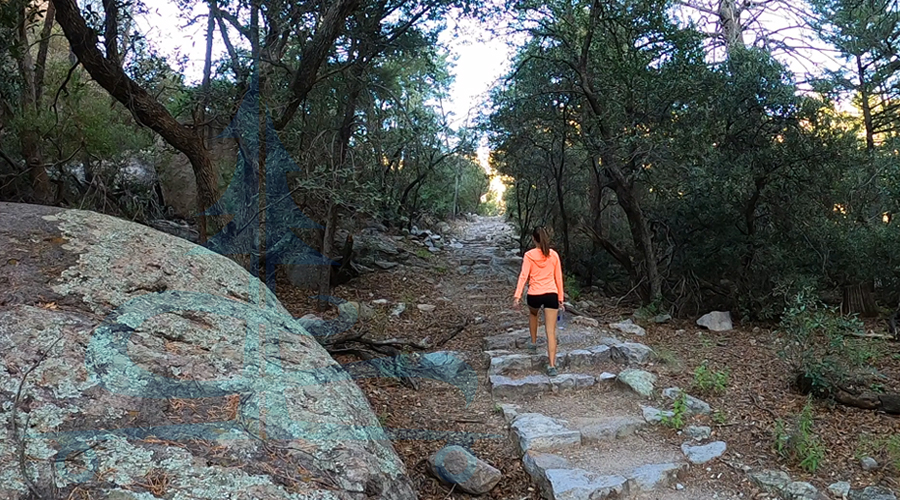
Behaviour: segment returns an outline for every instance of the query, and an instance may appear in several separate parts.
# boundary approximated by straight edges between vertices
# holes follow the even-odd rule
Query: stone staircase
[[[642,344],[619,339],[598,326],[571,324],[558,334],[559,342],[556,364],[560,371],[557,377],[549,377],[542,372],[547,363],[546,336],[539,330],[537,353],[526,351],[530,337],[527,328],[484,338],[484,354],[488,367],[488,380],[494,400],[509,426],[510,437],[519,448],[525,468],[546,500],[653,499],[680,500],[702,500],[719,496],[679,484],[692,464],[681,450],[653,437],[656,412],[646,412],[640,396],[621,384],[616,374],[626,367],[637,367],[652,361],[652,349]]]

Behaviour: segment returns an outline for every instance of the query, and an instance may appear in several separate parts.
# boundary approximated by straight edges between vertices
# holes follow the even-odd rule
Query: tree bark
[[[20,144],[31,182],[33,202],[40,204],[51,204],[54,199],[52,188],[41,153],[41,134],[36,124],[39,120],[27,120],[27,123],[20,132]],[[17,59],[17,64],[23,84],[22,95],[22,108],[27,113],[37,113],[39,108],[35,66],[31,56],[30,45],[27,34],[27,11],[29,4],[25,3],[20,11],[17,26],[18,41],[20,48],[20,53]],[[43,71],[39,78],[43,79]]]
[[[304,48],[300,57],[301,65],[294,73],[290,85],[290,89],[292,96],[283,113],[274,123],[276,130],[281,130],[290,122],[297,110],[313,87],[316,82],[316,76],[321,65],[327,57],[347,18],[358,6],[359,0],[335,0],[325,12],[320,23],[319,27],[313,37]]]
[[[223,227],[221,216],[206,216],[201,214],[216,202],[220,196],[216,172],[201,136],[197,130],[181,124],[149,93],[125,74],[122,68],[113,60],[107,59],[98,48],[99,41],[96,35],[87,25],[79,10],[75,0],[52,0],[56,10],[56,19],[62,28],[74,54],[93,79],[118,101],[131,111],[139,123],[150,128],[156,132],[173,147],[184,154],[190,161],[196,180],[198,192],[198,203],[200,240],[203,244],[207,239],[208,232],[215,232]]]
[[[871,107],[869,100],[870,96],[865,76],[865,69],[860,55],[856,55],[856,59],[859,82],[859,88],[866,135],[866,143],[867,151],[872,151],[874,148],[874,128]]]

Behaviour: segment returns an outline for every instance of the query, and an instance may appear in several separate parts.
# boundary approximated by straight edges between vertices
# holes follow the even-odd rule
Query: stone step
[[[600,470],[602,467],[590,469],[579,467],[558,454],[534,451],[528,451],[523,457],[524,468],[539,487],[543,499],[550,500],[586,500],[635,498],[642,493],[670,488],[687,466],[684,462],[668,462],[643,464],[615,473],[610,473]]]
[[[501,398],[527,396],[542,393],[584,389],[594,386],[598,380],[591,375],[576,373],[565,373],[551,378],[546,375],[535,374],[519,378],[512,378],[501,375],[490,375],[489,380],[491,387],[491,393],[494,398]]]
[[[534,370],[543,370],[548,363],[549,357],[547,353],[527,354],[515,353],[505,350],[484,351],[490,353],[488,375],[504,375],[515,372]],[[600,345],[585,349],[581,349],[569,351],[558,351],[556,355],[556,365],[558,369],[569,368],[580,368],[596,366],[610,360],[611,356],[611,347],[604,345]]]
[[[513,420],[510,426],[511,437],[518,447],[521,453],[525,453],[529,451],[549,451],[578,446],[581,444],[581,433],[577,430],[568,429],[566,421],[555,419],[539,413],[520,413]]]
[[[601,441],[606,441],[625,438],[635,433],[636,431],[649,425],[643,418],[632,416],[615,416],[598,418],[584,417],[572,419],[569,424],[570,428],[580,431],[582,436],[582,443],[586,445]]]
[[[558,338],[559,345],[584,342],[588,340],[597,341],[596,345],[580,349],[565,350],[560,348],[557,354],[564,353],[567,358],[565,362],[569,362],[568,357],[572,357],[573,366],[589,366],[610,359],[629,364],[645,364],[653,360],[653,352],[651,348],[643,344],[632,342],[624,342],[611,337],[602,337],[590,335],[583,332],[559,333]],[[485,356],[496,357],[514,355],[513,349],[526,349],[531,340],[527,329],[505,334],[484,337],[484,346]],[[539,349],[546,349],[546,338],[539,334],[537,344]],[[543,357],[546,361],[546,352]]]
[[[531,340],[530,334],[528,328],[526,328],[506,333],[484,337],[483,351],[488,351],[502,349],[524,349]],[[572,328],[573,331],[562,331],[558,332],[557,339],[559,344],[575,343],[587,341],[592,338],[596,338],[599,344],[602,337],[601,333],[608,334],[608,332],[587,329],[588,328]],[[545,346],[547,341],[543,326],[538,328],[538,346]]]

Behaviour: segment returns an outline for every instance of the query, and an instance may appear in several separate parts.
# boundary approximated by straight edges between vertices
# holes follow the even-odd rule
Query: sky
[[[469,111],[485,100],[487,92],[495,81],[508,69],[512,51],[503,41],[491,37],[489,33],[476,22],[463,20],[452,25],[460,36],[454,38],[449,31],[442,34],[438,40],[447,47],[455,64],[452,70],[455,80],[451,88],[449,100],[444,103],[445,110],[454,113],[450,124],[456,128],[465,124],[467,116],[475,118]],[[150,39],[155,42],[162,55],[170,58],[170,65],[179,56],[187,56],[187,64],[184,68],[189,83],[201,80],[204,60],[205,42],[205,23],[201,22],[186,28],[182,28],[185,22],[179,18],[177,10],[171,0],[163,0],[155,3],[150,13],[137,21],[139,29]],[[227,53],[221,39],[217,34],[213,49],[213,59],[222,57]],[[199,3],[190,15],[206,15],[206,9]]]

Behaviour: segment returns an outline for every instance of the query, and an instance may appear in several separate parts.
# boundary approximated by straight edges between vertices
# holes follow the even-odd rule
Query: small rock
[[[696,321],[697,325],[704,327],[710,330],[719,332],[732,330],[733,328],[730,312],[714,311],[703,316]]]
[[[398,303],[393,309],[390,314],[391,316],[395,317],[399,317],[406,309],[406,304],[404,303]]]
[[[616,360],[624,360],[629,363],[638,364],[645,364],[650,361],[653,355],[652,349],[643,344],[637,343],[625,342],[610,346],[610,358]]]
[[[841,482],[836,482],[828,486],[828,490],[831,495],[840,499],[846,499],[849,494],[851,486],[849,482],[845,481],[839,481]]]
[[[664,417],[670,417],[674,416],[674,412],[670,411],[660,410],[656,408],[647,406],[641,406],[644,419],[649,423],[653,424],[657,424],[661,422]]]
[[[464,355],[455,351],[437,351],[425,354],[419,359],[419,370],[424,374],[426,373],[449,383],[460,381],[467,371],[471,370],[470,366],[464,361]]]
[[[756,326],[757,327],[753,327],[752,332],[752,333],[757,334],[761,332],[761,331],[760,327]]]
[[[683,329],[679,329],[675,331],[675,335],[683,335],[687,332]]]
[[[749,475],[751,482],[761,489],[770,494],[775,495],[779,495],[782,490],[791,482],[790,476],[785,472],[778,470],[763,470],[761,471],[751,472]]]
[[[695,397],[685,394],[685,403],[689,411],[694,414],[705,415],[711,413],[711,408],[709,404]],[[668,398],[674,400],[679,398],[683,392],[679,387],[672,387],[664,390],[663,395]]]
[[[619,331],[623,333],[636,335],[640,336],[644,336],[646,332],[643,328],[636,324],[630,319],[616,323],[610,324],[610,327]]]
[[[860,464],[864,471],[870,471],[878,468],[878,462],[874,458],[867,456],[860,458]]]
[[[575,316],[571,321],[573,325],[581,325],[589,327],[593,327],[595,328],[599,327],[599,322],[595,319],[589,317],[583,316]]]
[[[386,299],[377,299],[372,301],[372,304],[377,305],[386,305],[390,302]]]
[[[605,381],[614,379],[618,376],[616,374],[608,372],[602,372],[599,377],[599,380]]]
[[[442,448],[428,459],[428,466],[431,473],[440,480],[448,484],[455,485],[464,492],[474,495],[481,495],[487,493],[496,486],[502,476],[501,472],[491,465],[476,457],[467,450],[456,444]]]
[[[891,490],[882,486],[869,486],[860,491],[861,490],[851,490],[848,496],[849,500],[897,500],[897,498]]]
[[[787,485],[783,490],[782,495],[785,500],[816,500],[819,496],[818,490],[814,486],[807,482],[795,481]]]
[[[383,261],[379,260],[375,260],[374,265],[379,268],[385,270],[389,270],[394,268],[398,266],[399,264],[395,262]]]
[[[418,304],[417,307],[420,311],[425,312],[433,312],[436,308],[436,306],[431,304]]]
[[[654,374],[642,370],[634,369],[626,369],[619,373],[617,380],[630,388],[642,396],[646,397],[650,397],[654,388],[653,385],[657,378]]]
[[[685,430],[685,434],[694,439],[699,441],[705,439],[709,438],[711,435],[711,428],[708,426],[688,426]]]
[[[716,441],[705,445],[693,446],[688,442],[683,443],[681,447],[682,451],[688,460],[694,464],[700,464],[705,463],[721,456],[725,452],[727,447],[725,442],[721,441]]]
[[[435,246],[431,246],[427,248],[429,252],[434,253],[436,253],[440,251],[441,250],[437,247]]]
[[[684,487],[681,483],[677,483],[675,487],[676,490],[680,491],[684,489]]]
[[[659,314],[651,319],[652,322],[659,324],[665,323],[671,320],[672,316],[668,314]]]
[[[515,404],[508,403],[499,404],[499,407],[507,424],[511,423],[519,414],[520,406]]]

